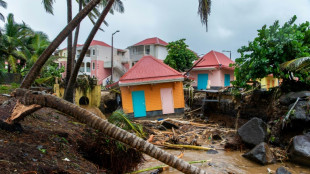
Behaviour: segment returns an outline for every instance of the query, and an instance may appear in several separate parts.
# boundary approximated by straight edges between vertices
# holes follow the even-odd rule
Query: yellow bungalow
[[[278,78],[274,78],[272,74],[269,75],[257,81],[261,84],[261,88],[264,89],[269,90],[269,89],[274,87],[279,86],[279,80]]]
[[[157,116],[167,115],[172,116],[178,116],[184,114],[184,101],[183,82],[184,78],[182,74],[165,64],[161,61],[151,56],[145,56],[141,59],[120,79],[119,84],[121,92],[122,100],[122,104],[124,112],[135,118],[143,117],[150,118],[154,118]]]

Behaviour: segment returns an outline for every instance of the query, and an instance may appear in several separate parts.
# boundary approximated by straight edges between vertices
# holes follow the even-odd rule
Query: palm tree
[[[29,88],[34,81],[36,77],[39,73],[41,69],[48,59],[57,48],[64,40],[75,28],[88,14],[96,5],[100,3],[100,0],[93,0],[86,5],[75,17],[58,35],[51,43],[48,48],[44,51],[38,59],[36,63],[34,64],[29,72],[24,79],[21,85],[22,88]]]
[[[26,67],[29,68],[36,62],[39,57],[49,45],[50,43],[48,37],[45,33],[41,32],[34,32],[34,34],[31,38],[30,36],[28,43],[25,43],[26,47],[23,51],[26,55],[27,61]]]
[[[65,91],[64,98],[64,99],[68,101],[73,102],[73,98],[74,88],[76,80],[79,70],[80,67],[91,43],[91,42],[99,29],[107,14],[111,9],[113,5],[114,7],[114,8],[120,12],[122,12],[124,11],[123,4],[121,1],[122,0],[109,0],[107,4],[106,5],[106,1],[102,1],[102,3],[101,5],[105,6],[105,7],[99,18],[95,24],[93,28],[83,46],[82,50],[71,75]]]
[[[4,8],[7,8],[7,3],[5,1],[1,0],[0,1],[0,6]],[[5,21],[5,18],[1,12],[0,15],[0,20]]]
[[[119,127],[116,126],[88,111],[74,104],[52,95],[39,92],[33,92],[29,90],[18,88],[12,95],[17,98],[25,105],[30,105],[37,104],[43,107],[49,107],[57,110],[74,117],[81,122],[86,124],[97,130],[98,130],[114,139],[124,143],[168,165],[173,167],[182,172],[188,174],[206,174],[206,172],[182,160],[173,155],[168,153],[152,144],[140,138],[134,134],[128,132]],[[21,116],[17,118],[9,118],[6,122],[13,123],[23,119]]]
[[[10,13],[7,18],[7,22],[5,24],[3,33],[1,37],[0,46],[0,52],[3,57],[8,63],[8,72],[11,72],[11,67],[13,71],[13,72],[17,72],[19,70],[25,65],[26,59],[25,53],[21,51],[23,49],[24,45],[23,41],[27,38],[31,37],[32,33],[31,29],[26,26],[26,24],[20,24],[16,23],[14,19],[14,15]],[[20,65],[19,67],[16,65]]]

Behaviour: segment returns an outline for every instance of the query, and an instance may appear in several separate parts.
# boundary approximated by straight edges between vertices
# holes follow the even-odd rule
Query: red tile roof
[[[153,38],[149,38],[135,44],[132,46],[145,45],[149,45],[154,44],[161,45],[165,46],[169,44],[168,43],[159,38],[155,37]]]
[[[90,45],[91,46],[98,45],[108,47],[112,47],[109,45],[104,42],[96,40],[93,40]]]
[[[231,68],[229,65],[234,63],[234,61],[233,61],[227,57],[227,56],[222,53],[215,51],[212,50],[194,63],[194,68],[214,67],[218,67]]]
[[[119,82],[120,86],[134,85],[156,83],[174,81],[183,81],[184,76],[179,72],[170,67],[161,61],[152,56],[144,56],[126,73],[121,77]]]
[[[108,47],[112,47],[104,42],[96,40],[93,40],[90,45],[91,46],[98,45]],[[85,44],[77,44],[77,47],[80,47],[84,45]],[[66,48],[62,49],[64,50],[68,49]]]

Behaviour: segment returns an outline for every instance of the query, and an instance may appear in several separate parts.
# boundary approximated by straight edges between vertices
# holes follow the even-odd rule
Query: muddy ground
[[[15,173],[34,174],[38,173],[47,174],[64,174],[68,173],[72,174],[79,173],[123,173],[119,171],[131,171],[135,169],[137,165],[141,160],[142,155],[134,150],[120,144],[106,137],[97,131],[85,125],[78,122],[74,119],[59,112],[48,108],[44,108],[25,118],[25,120],[21,121],[19,126],[17,125],[14,132],[0,129],[0,173]],[[125,153],[122,149],[127,149]]]

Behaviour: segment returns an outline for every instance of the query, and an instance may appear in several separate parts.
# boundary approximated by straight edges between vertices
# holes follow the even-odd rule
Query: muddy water
[[[303,167],[290,163],[278,163],[270,165],[262,166],[252,162],[242,157],[243,152],[236,151],[232,152],[227,152],[223,150],[218,150],[218,154],[208,154],[204,151],[190,150],[185,150],[183,160],[187,161],[206,160],[211,160],[203,164],[193,164],[205,170],[207,173],[218,174],[234,173],[239,174],[268,174],[268,168],[274,172],[271,173],[275,173],[276,169],[281,166],[285,166],[291,173],[296,174],[310,174],[310,168]],[[142,165],[139,169],[142,169],[155,166],[162,165],[162,163],[148,156],[145,156],[147,162]],[[182,172],[180,172],[172,168],[171,167],[168,171],[164,171],[163,174],[178,174]],[[176,156],[181,152],[178,150],[166,150]],[[216,144],[215,148],[223,148],[217,145]],[[151,172],[145,172],[142,174],[148,174]]]

